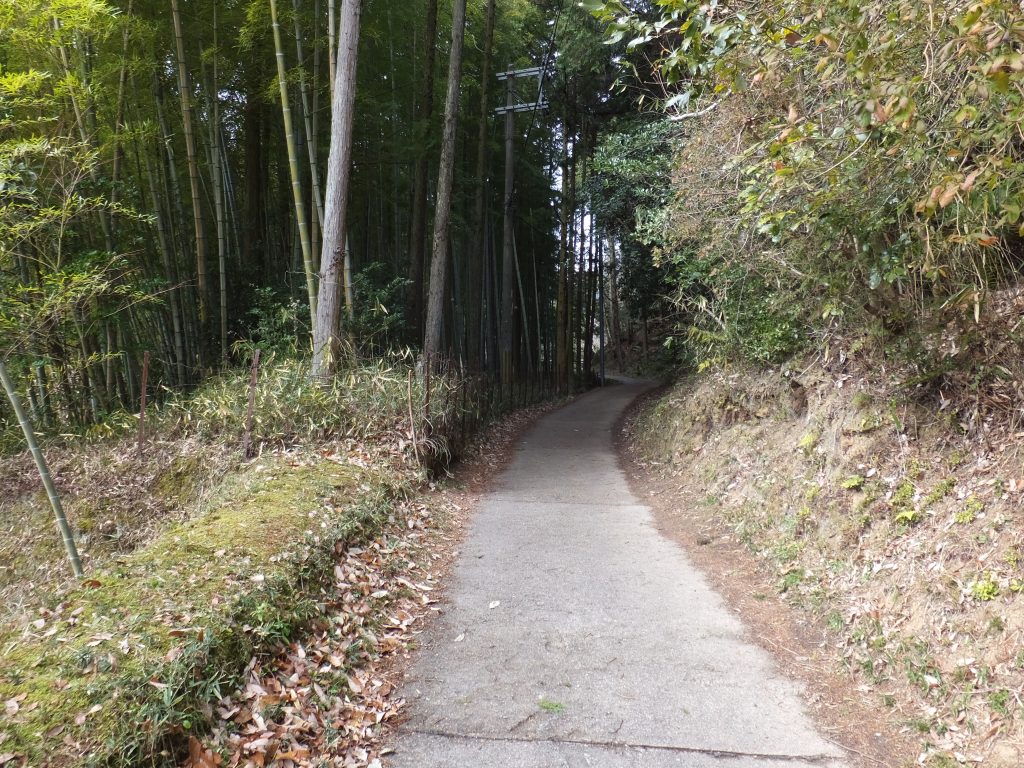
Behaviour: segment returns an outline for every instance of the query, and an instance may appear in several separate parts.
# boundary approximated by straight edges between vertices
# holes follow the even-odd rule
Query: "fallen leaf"
[[[189,759],[185,764],[185,768],[215,768],[220,765],[221,760],[219,756],[209,749],[204,749],[203,745],[193,736],[189,736]]]

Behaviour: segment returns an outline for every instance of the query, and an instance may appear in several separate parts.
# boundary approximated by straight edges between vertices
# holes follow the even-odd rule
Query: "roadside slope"
[[[764,581],[827,628],[832,660],[846,669],[863,692],[891,713],[890,720],[920,741],[922,762],[939,767],[969,760],[998,768],[1022,764],[1021,690],[1024,686],[1024,612],[1019,594],[1024,584],[1024,542],[1020,506],[1023,485],[1015,435],[992,431],[982,440],[969,440],[946,415],[872,388],[869,377],[812,366],[797,377],[784,377],[777,371],[710,373],[683,381],[647,406],[632,427],[631,441],[639,459],[670,488],[676,502],[664,502],[663,526],[692,532],[703,543],[731,536],[760,559]],[[735,566],[720,562],[723,572]]]

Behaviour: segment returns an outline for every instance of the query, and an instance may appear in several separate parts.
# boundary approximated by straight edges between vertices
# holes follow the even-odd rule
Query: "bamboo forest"
[[[354,766],[369,768],[770,765],[1012,768],[1024,764],[1024,288],[1024,9],[1012,0],[0,0],[0,671],[0,768]]]
[[[302,355],[314,351],[316,371],[333,369],[343,355],[373,356],[409,346],[437,361],[454,360],[474,371],[499,371],[505,382],[557,367],[562,389],[590,366],[601,249],[609,249],[598,222],[586,212],[585,193],[598,124],[629,107],[626,99],[601,102],[614,76],[595,22],[582,9],[524,2],[471,4],[459,19],[436,3],[334,8],[335,4],[240,3],[124,6],[90,3],[61,5],[4,4],[4,347],[13,351],[7,364],[41,422],[79,430],[138,403],[143,352],[151,352],[150,386],[159,392],[184,390],[245,359],[249,346],[286,344]],[[558,201],[556,176],[573,180],[573,196]],[[503,117],[495,111],[506,102],[521,109]],[[558,282],[563,261],[575,267]],[[518,68],[529,75],[495,77]]]

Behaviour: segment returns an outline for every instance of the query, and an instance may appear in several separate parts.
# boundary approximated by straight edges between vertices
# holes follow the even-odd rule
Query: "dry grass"
[[[477,383],[456,376],[410,377],[407,367],[379,362],[353,370],[326,386],[314,386],[293,363],[268,367],[257,394],[254,461],[243,461],[240,445],[245,398],[244,375],[231,375],[212,381],[188,400],[174,400],[152,415],[150,437],[141,455],[134,441],[132,417],[106,425],[106,437],[48,442],[46,452],[84,556],[86,580],[73,583],[29,457],[15,456],[0,465],[0,593],[7,607],[0,617],[0,700],[8,703],[0,715],[0,763],[20,765],[92,765],[166,764],[192,731],[210,726],[210,704],[238,679],[248,659],[289,640],[321,610],[317,602],[349,546],[379,535],[384,526],[404,523],[393,502],[429,476],[426,467],[441,468],[482,425],[508,405],[489,398]]]
[[[897,384],[906,378],[905,368],[860,366],[836,350],[830,356],[789,372],[720,372],[678,385],[641,419],[636,438],[643,455],[677,479],[683,496],[704,509],[709,525],[723,525],[762,558],[767,575],[792,602],[817,613],[831,627],[836,657],[865,690],[892,710],[893,720],[920,737],[924,764],[949,766],[948,760],[975,760],[996,768],[1010,768],[1024,761],[1024,601],[1024,472],[1021,468],[1021,437],[990,402],[977,430],[957,417],[991,396],[946,386],[942,410],[929,398],[911,403]]]

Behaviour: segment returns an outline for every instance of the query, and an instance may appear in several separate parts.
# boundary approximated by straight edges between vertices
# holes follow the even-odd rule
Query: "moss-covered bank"
[[[0,720],[0,754],[20,756],[15,762],[34,766],[159,764],[171,757],[190,731],[201,729],[221,691],[236,680],[253,654],[289,637],[319,610],[312,598],[332,576],[335,549],[375,533],[387,517],[392,501],[402,493],[402,473],[367,469],[343,456],[296,452],[270,455],[227,477],[201,515],[170,527],[143,550],[122,556],[21,626],[0,633],[0,701],[7,702]]]

